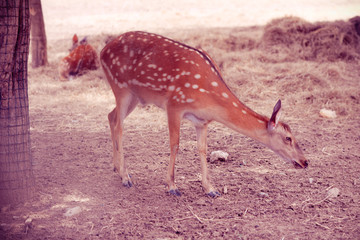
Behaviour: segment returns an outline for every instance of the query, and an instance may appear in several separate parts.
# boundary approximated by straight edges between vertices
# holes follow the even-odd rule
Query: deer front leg
[[[123,121],[121,121],[117,108],[116,109],[115,107],[113,111],[109,113],[108,117],[111,131],[111,135],[113,144],[113,157],[114,171],[118,172],[122,180],[122,184],[127,187],[131,187],[132,183],[129,176],[126,164],[124,159],[123,148],[122,138],[123,130]]]
[[[216,197],[220,196],[220,193],[211,185],[209,176],[208,172],[206,155],[207,151],[207,124],[203,124],[205,125],[199,125],[195,126],[197,135],[197,141],[200,158],[201,163],[202,179],[202,185],[206,193],[211,197]]]
[[[175,184],[175,162],[179,147],[180,127],[181,122],[181,118],[177,113],[176,115],[176,111],[172,111],[168,110],[168,123],[169,127],[170,147],[170,160],[168,168],[167,179],[166,179],[168,187],[168,192],[173,195],[177,196],[181,196],[181,192],[180,192]]]

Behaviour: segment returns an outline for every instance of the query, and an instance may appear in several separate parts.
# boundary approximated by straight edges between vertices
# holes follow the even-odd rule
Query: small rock
[[[26,219],[25,222],[25,233],[27,233],[30,231],[28,230],[32,228],[32,223],[33,219],[30,217]]]
[[[337,197],[339,195],[340,191],[339,189],[335,187],[336,188],[330,188],[332,189],[328,190],[328,197],[331,198]]]
[[[259,192],[258,196],[259,195],[261,197],[269,197],[269,194],[264,192]]]
[[[336,113],[335,111],[323,108],[320,111],[320,116],[325,117],[323,118],[328,118],[333,119],[337,117]]]
[[[228,193],[228,190],[227,186],[224,186],[223,193],[226,194]]]
[[[314,180],[313,178],[309,178],[309,183],[312,184]]]
[[[229,154],[226,152],[218,150],[219,151],[215,151],[211,152],[210,157],[210,161],[211,163],[216,161],[218,160],[223,161],[227,161]]]
[[[79,206],[72,208],[68,208],[66,212],[65,211],[64,216],[69,217],[80,213],[82,210],[80,206]]]
[[[31,225],[31,224],[33,220],[30,216],[29,218],[26,219],[25,222],[26,225]]]

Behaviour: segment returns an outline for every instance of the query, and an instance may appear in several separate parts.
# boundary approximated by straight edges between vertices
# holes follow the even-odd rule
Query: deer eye
[[[286,142],[291,143],[292,143],[292,138],[291,137],[287,137],[285,138]]]

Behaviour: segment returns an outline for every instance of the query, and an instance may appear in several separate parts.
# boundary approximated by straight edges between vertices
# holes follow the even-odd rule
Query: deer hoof
[[[131,188],[133,184],[132,183],[130,180],[126,180],[128,181],[125,181],[121,184],[124,184],[122,185],[128,188]]]
[[[171,189],[169,192],[169,194],[179,197],[181,196],[181,192],[177,189]]]
[[[222,195],[217,191],[212,191],[207,194],[209,197],[216,198]]]

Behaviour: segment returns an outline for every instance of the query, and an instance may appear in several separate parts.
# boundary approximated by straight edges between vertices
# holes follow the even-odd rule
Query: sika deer
[[[98,67],[98,59],[97,54],[94,48],[88,43],[86,38],[82,39],[79,45],[76,33],[73,37],[73,45],[68,56],[64,57],[60,62],[59,67],[59,76],[61,81],[70,80],[71,75],[72,76],[84,74],[83,73],[88,70],[96,70]]]
[[[106,76],[115,96],[116,106],[108,116],[110,125],[113,144],[113,158],[115,169],[121,176],[123,185],[128,187],[132,186],[124,157],[122,139],[124,119],[131,113],[138,103],[145,104],[154,104],[167,111],[170,140],[170,160],[167,177],[168,190],[171,194],[181,195],[174,182],[174,165],[179,146],[180,123],[183,118],[190,120],[196,128],[198,147],[200,155],[202,174],[202,186],[208,195],[214,197],[220,195],[211,184],[207,168],[206,152],[207,148],[207,127],[210,121],[217,121],[264,144],[286,160],[293,163],[297,167],[306,168],[308,163],[293,136],[288,125],[279,121],[281,106],[280,99],[276,104],[270,118],[257,114],[238,100],[222,79],[219,69],[212,59],[203,51],[155,34],[143,32],[129,32],[121,35],[106,45],[102,51],[100,59]]]

